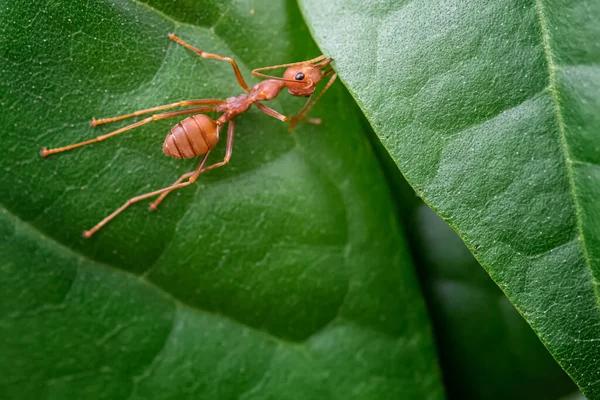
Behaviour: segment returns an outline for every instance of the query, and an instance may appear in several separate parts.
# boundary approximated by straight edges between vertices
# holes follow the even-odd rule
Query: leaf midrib
[[[569,184],[569,190],[573,199],[578,235],[578,239],[581,243],[584,261],[591,274],[592,281],[594,276],[583,230],[583,222],[581,214],[581,208],[576,191],[573,169],[574,160],[572,159],[565,133],[565,125],[562,113],[562,109],[558,93],[558,87],[556,79],[556,72],[557,68],[552,51],[549,32],[542,0],[536,0],[536,10],[539,18],[545,57],[548,65],[549,89],[552,96],[552,100],[556,117],[559,133]],[[598,304],[600,307],[600,294],[596,285],[593,285],[595,296]]]

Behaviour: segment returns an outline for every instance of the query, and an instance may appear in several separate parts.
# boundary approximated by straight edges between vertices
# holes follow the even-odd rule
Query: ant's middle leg
[[[298,123],[304,120],[310,123],[317,124],[321,123],[321,119],[306,118],[306,115],[315,104],[321,99],[324,94],[331,86],[337,78],[337,74],[333,74],[327,84],[314,101],[311,101],[312,95],[309,98],[298,114],[291,116],[286,116],[260,103],[255,103],[260,110],[266,114],[280,120],[285,122],[290,121],[289,131],[292,131]],[[326,76],[330,75],[333,71],[331,71],[324,75]]]
[[[234,124],[233,120],[229,121],[227,141],[227,145],[226,154],[223,161],[213,164],[207,167],[203,167],[200,171],[187,173],[183,175],[176,181],[171,186],[175,186],[186,179],[190,178],[191,183],[201,174],[210,170],[218,168],[227,164],[230,160],[232,153],[233,140],[234,132]],[[172,190],[170,190],[161,194],[159,198],[150,204],[149,207],[151,210],[155,210],[158,206],[164,199]],[[193,177],[195,173],[197,177]]]
[[[235,74],[238,82],[245,92],[250,92],[250,90],[242,75],[236,62],[232,58],[211,53],[205,52],[187,43],[172,33],[168,34],[170,39],[187,48],[193,51],[203,58],[209,58],[227,61],[231,64]]]
[[[180,181],[186,178],[181,178],[175,183],[167,187],[151,192],[131,198],[120,207],[89,230],[83,232],[84,237],[89,238],[96,232],[122,212],[131,205],[142,200],[159,195],[165,195],[176,189],[178,189],[193,184],[198,177],[202,173],[222,166],[228,163],[232,153],[234,126],[233,121],[230,121],[228,129],[227,146],[226,154],[224,159],[222,162],[216,163],[208,167],[204,167],[206,161],[211,150],[204,154],[199,165],[194,172],[184,175],[189,175],[189,179],[184,182]]]

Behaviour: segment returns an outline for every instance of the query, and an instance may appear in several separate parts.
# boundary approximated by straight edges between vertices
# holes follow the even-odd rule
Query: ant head
[[[314,91],[318,83],[324,75],[319,65],[317,65],[308,63],[306,64],[295,65],[288,68],[285,72],[283,76],[285,80],[285,84],[290,94],[304,97],[310,96]]]

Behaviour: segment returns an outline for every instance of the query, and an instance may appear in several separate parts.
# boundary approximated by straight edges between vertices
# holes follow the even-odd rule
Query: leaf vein
[[[157,294],[181,307],[186,307],[198,313],[222,319],[255,332],[265,337],[269,340],[291,347],[297,347],[298,344],[276,336],[269,332],[244,323],[237,320],[226,315],[213,312],[197,307],[192,304],[188,304],[175,297],[160,286],[129,271],[114,267],[114,266],[92,259],[88,256],[73,249],[59,242],[29,222],[20,218],[4,206],[4,204],[0,203],[0,211],[22,225],[27,227],[41,240],[51,242],[55,248],[62,252],[87,262],[94,266],[102,267],[112,271],[116,271],[126,276],[137,280],[141,283],[154,289]]]
[[[558,128],[564,156],[566,163],[567,174],[571,193],[573,198],[577,228],[579,232],[578,238],[581,243],[585,262],[593,277],[594,275],[588,250],[583,232],[583,222],[581,214],[581,208],[576,191],[575,181],[572,166],[573,162],[566,137],[565,128],[561,105],[558,93],[556,74],[557,67],[555,62],[550,43],[550,36],[545,13],[543,2],[542,0],[536,0],[536,8],[539,19],[545,56],[547,61],[550,91],[552,95]],[[600,295],[597,284],[593,286],[597,304],[600,308]]]
[[[171,340],[176,330],[178,314],[179,307],[176,301],[174,304],[175,306],[171,326],[168,332],[165,336],[164,341],[158,351],[148,363],[144,369],[141,374],[132,377],[133,386],[131,392],[127,398],[128,400],[132,398],[135,393],[137,389],[137,385],[144,379],[149,376],[151,371],[153,367],[164,353],[166,348],[168,344]]]

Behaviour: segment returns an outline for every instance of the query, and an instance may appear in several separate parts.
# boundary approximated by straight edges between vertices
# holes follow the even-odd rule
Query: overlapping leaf
[[[598,289],[600,273],[600,167],[600,67],[600,4],[596,1],[449,1],[333,1],[301,0],[302,8],[321,49],[336,60],[336,69],[365,112],[382,141],[415,190],[459,232],[486,269],[528,321],[558,361],[590,398],[600,398],[600,311]]]

